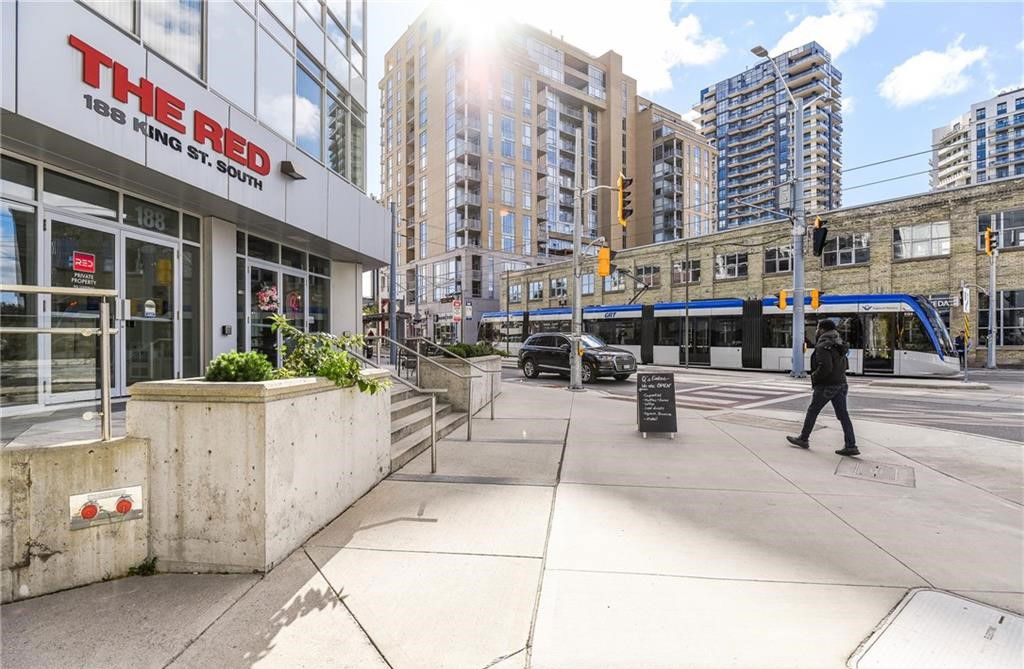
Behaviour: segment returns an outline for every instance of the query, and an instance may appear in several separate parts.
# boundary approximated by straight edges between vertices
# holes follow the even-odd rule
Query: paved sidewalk
[[[864,462],[913,467],[914,488],[836,475],[841,434],[831,415],[824,412],[811,451],[787,448],[783,435],[798,428],[799,415],[779,410],[709,411],[679,410],[680,435],[673,439],[636,433],[635,403],[593,391],[574,395],[555,379],[549,384],[506,382],[493,421],[476,418],[473,442],[466,442],[464,426],[438,445],[439,474],[429,474],[429,453],[422,454],[359,501],[267,576],[166,575],[116,580],[2,607],[3,667],[328,667],[459,668],[721,667],[838,669],[911,587],[947,589],[1013,611],[1024,612],[1024,548],[1021,444],[937,430],[855,420]]]

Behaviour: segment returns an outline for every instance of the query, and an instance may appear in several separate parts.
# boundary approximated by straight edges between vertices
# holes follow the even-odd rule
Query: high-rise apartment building
[[[699,236],[715,230],[715,176],[717,152],[692,124],[683,120],[678,113],[643,98],[638,98],[638,110],[636,118],[636,151],[633,207],[635,212],[627,229],[627,246],[631,247],[675,239]]]
[[[717,147],[717,230],[778,218],[772,211],[792,210],[791,182],[794,178],[793,106],[770,61],[766,61],[703,90],[698,106],[703,134]],[[804,206],[807,213],[838,208],[841,204],[841,73],[831,63],[830,54],[814,41],[774,57],[792,95],[804,101],[804,136],[801,143],[804,157]]]
[[[998,94],[987,100],[972,104],[969,112],[958,117],[945,126],[932,130],[932,137],[929,182],[933,191],[1024,174],[1024,87]]]
[[[500,272],[563,257],[572,252],[573,188],[577,175],[584,187],[613,183],[620,172],[631,174],[636,103],[636,83],[622,72],[621,56],[610,51],[596,58],[552,35],[522,24],[502,24],[500,33],[486,44],[454,30],[438,9],[427,9],[387,52],[381,88],[381,199],[397,207],[400,234],[398,289],[406,311],[419,315],[427,333],[441,339],[475,340],[475,320],[468,320],[461,335],[453,325],[451,299],[458,295],[478,313],[497,307]],[[582,199],[581,217],[585,243],[603,235],[614,249],[625,246],[625,231],[616,223],[613,192],[599,191]],[[544,286],[544,290],[568,298],[569,285]],[[577,170],[574,141],[577,131],[581,133],[581,169]]]

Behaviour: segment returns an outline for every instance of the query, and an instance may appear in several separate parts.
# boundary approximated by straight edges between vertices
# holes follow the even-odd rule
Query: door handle
[[[118,321],[123,320],[124,316],[124,300],[120,299],[115,299],[115,311],[114,318]]]

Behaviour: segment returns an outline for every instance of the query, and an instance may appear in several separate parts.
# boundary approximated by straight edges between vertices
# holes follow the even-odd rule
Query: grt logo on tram
[[[73,35],[69,35],[68,43],[82,54],[82,80],[94,88],[100,88],[101,68],[111,68],[113,75],[112,97],[127,104],[129,94],[136,97],[142,114],[181,134],[186,135],[186,127],[182,122],[186,109],[185,102],[141,76],[136,82],[129,79],[127,67]],[[229,128],[225,127],[199,110],[193,110],[193,140],[201,145],[208,144],[212,150],[262,176],[269,175],[271,168],[269,156],[265,150]]]

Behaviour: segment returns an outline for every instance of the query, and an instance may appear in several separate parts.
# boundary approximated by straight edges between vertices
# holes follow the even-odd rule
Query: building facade
[[[929,177],[931,190],[938,190],[1016,176],[1024,174],[1024,87],[1004,92],[990,99],[973,104],[969,112],[932,131],[932,152]]]
[[[639,98],[636,119],[636,150],[633,206],[634,214],[627,228],[627,247],[709,234],[715,228],[716,220],[715,173],[718,153],[693,125],[683,120],[679,114],[643,98]]]
[[[121,396],[137,381],[199,376],[211,358],[229,350],[260,350],[276,362],[279,337],[270,330],[270,317],[280,313],[304,331],[359,332],[362,270],[381,266],[388,254],[385,211],[364,193],[366,8],[362,0],[282,2],[59,2],[2,2],[2,206],[0,210],[0,284],[53,287],[54,294],[0,293],[4,327],[85,328],[98,324],[100,298],[59,293],[68,288],[113,290],[112,389]],[[99,395],[98,337],[7,332],[2,335],[1,411],[11,413],[72,401],[92,401]]]
[[[636,110],[636,81],[622,73],[621,56],[610,51],[596,58],[551,35],[522,24],[504,24],[494,41],[482,46],[474,36],[453,31],[436,8],[425,11],[387,52],[381,88],[381,199],[397,208],[399,250],[398,293],[405,307],[437,340],[475,339],[475,327],[454,328],[451,301],[458,296],[477,313],[498,307],[498,281],[502,271],[561,258],[572,252],[573,188],[576,178],[585,187],[614,183],[620,172],[633,173],[631,159]],[[603,235],[615,249],[626,245],[624,231],[616,222],[612,193],[603,190],[583,199],[581,213],[584,243]],[[581,155],[576,156],[575,133],[581,134]]]
[[[989,298],[975,290],[976,298],[966,315],[960,307],[958,294],[962,282],[987,289],[991,258],[983,252],[984,230],[991,225],[999,232],[1002,249],[997,259],[996,341],[999,364],[1024,363],[1024,177],[911,196],[822,213],[830,233],[822,258],[806,257],[806,287],[828,294],[907,293],[928,296],[954,334],[965,327],[965,315],[979,347],[974,356],[975,363],[984,362],[984,345],[988,338]],[[760,298],[792,288],[792,258],[778,251],[790,242],[790,222],[774,221],[715,233],[698,238],[650,245],[619,252],[613,262],[651,286],[638,298],[641,303],[677,302],[718,298]],[[508,292],[513,310],[560,306],[551,296],[549,287],[568,278],[572,265],[564,262],[510,273]],[[596,277],[592,263],[585,267],[583,306],[627,304],[639,286],[625,276]]]
[[[717,149],[717,229],[722,230],[777,218],[771,211],[788,211],[792,209],[792,181],[794,176],[793,106],[771,63],[767,60],[743,72],[702,90],[701,100],[694,109],[700,113],[701,131]],[[804,100],[804,137],[801,143],[804,156],[804,211],[810,213],[838,208],[841,204],[842,143],[841,92],[842,74],[832,65],[829,53],[814,41],[774,58],[792,95]]]

